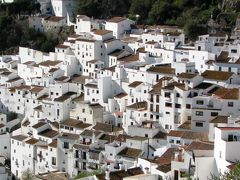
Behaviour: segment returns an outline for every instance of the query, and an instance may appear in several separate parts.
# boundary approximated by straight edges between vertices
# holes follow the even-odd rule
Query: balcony
[[[80,157],[79,154],[80,153],[75,153],[74,157],[77,159]]]
[[[240,136],[238,135],[234,135],[230,134],[232,135],[228,135],[227,139],[224,139],[224,141],[229,142],[240,142]]]
[[[87,145],[91,145],[93,143],[91,142],[80,141],[80,144]]]

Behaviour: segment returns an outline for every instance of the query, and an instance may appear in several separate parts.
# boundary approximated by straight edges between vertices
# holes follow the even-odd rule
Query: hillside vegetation
[[[56,44],[58,44],[58,40],[51,35],[46,34],[37,32],[33,29],[28,29],[28,21],[27,16],[34,13],[39,12],[40,5],[31,0],[15,0],[15,2],[10,4],[0,4],[0,54],[13,54],[17,52],[19,46],[24,46],[29,47],[46,52],[53,51]]]
[[[123,16],[128,17],[137,21],[137,24],[141,24],[150,25],[159,24],[176,25],[184,28],[186,34],[189,38],[194,40],[199,34],[206,33],[206,24],[212,15],[214,20],[218,23],[224,22],[229,27],[233,27],[236,19],[240,11],[240,0],[79,0],[76,14],[85,14],[90,17],[101,18],[109,18],[113,16]],[[18,46],[26,46],[46,52],[53,51],[56,44],[59,44],[59,38],[52,38],[57,36],[55,35],[35,32],[35,30],[28,28],[27,21],[27,16],[31,14],[38,13],[41,6],[33,0],[15,0],[14,3],[8,4],[0,4],[0,54],[9,53],[13,53],[16,51]]]
[[[151,24],[149,25],[159,24],[176,25],[182,27],[186,30],[186,34],[193,39],[199,34],[207,30],[204,27],[210,18],[211,16],[217,22],[224,21],[230,26],[234,25],[236,19],[239,14],[240,10],[240,0],[80,0],[78,7],[78,13],[87,15],[91,17],[100,18],[106,18],[114,16],[125,16],[130,18],[136,20],[138,24]],[[137,16],[140,19],[136,19]]]

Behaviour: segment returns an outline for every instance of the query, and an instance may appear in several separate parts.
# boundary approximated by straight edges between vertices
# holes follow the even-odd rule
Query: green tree
[[[28,168],[28,169],[23,172],[22,171],[22,175],[21,179],[24,180],[34,180],[35,178],[35,177],[32,171]]]
[[[234,167],[234,168],[230,170],[231,171],[225,173],[221,175],[219,176],[221,177],[217,177],[213,175],[211,178],[211,180],[240,180],[240,163],[238,162]]]

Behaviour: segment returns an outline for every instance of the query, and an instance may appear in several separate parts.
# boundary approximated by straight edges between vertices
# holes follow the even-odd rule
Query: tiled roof
[[[178,78],[187,79],[192,79],[197,76],[197,74],[187,73],[182,73],[178,75]]]
[[[123,129],[119,127],[115,126],[111,124],[101,123],[97,122],[95,126],[93,128],[94,130],[106,132],[113,132],[122,131]]]
[[[166,173],[171,171],[171,163],[167,164],[165,164],[159,165],[156,169],[162,172]]]
[[[211,123],[222,123],[227,124],[228,122],[228,116],[217,116],[213,118],[210,122]]]
[[[35,86],[30,90],[30,92],[35,93],[41,92],[44,88],[45,87]]]
[[[49,144],[47,145],[50,147],[56,148],[57,146],[57,139],[55,139]]]
[[[159,43],[155,41],[149,41],[144,44],[150,44],[151,45]]]
[[[110,174],[109,175],[111,180],[122,180],[127,177],[135,176],[137,175],[144,174],[144,173],[141,169],[140,167],[135,167],[137,168],[133,168],[125,170],[114,171],[110,172]],[[105,173],[101,174],[96,175],[97,180],[106,180],[105,177],[106,177]]]
[[[171,74],[171,75],[175,74],[175,69],[170,67],[161,67],[154,66],[150,67],[147,71],[149,72],[163,74]]]
[[[79,120],[73,119],[69,119],[64,121],[60,124],[67,126],[76,127],[74,128],[79,128],[83,129],[88,127],[92,125],[91,124],[85,123]]]
[[[75,140],[79,139],[79,134],[65,133],[64,133],[58,138],[68,139]]]
[[[17,136],[12,136],[11,138],[18,141],[22,141],[28,138],[27,136],[21,135],[15,135]]]
[[[40,66],[47,66],[45,67],[52,66],[56,66],[58,64],[62,63],[62,61],[56,61],[46,60],[48,61],[44,61],[38,64]]]
[[[126,107],[129,108],[140,111],[147,110],[147,102],[145,101],[141,102],[137,102],[129,106]]]
[[[95,33],[93,34],[100,35],[102,35],[100,36],[105,35],[111,33],[113,31],[105,30],[98,30],[100,29],[92,31]]]
[[[157,82],[157,84],[153,85],[151,90],[148,92],[151,94],[160,94],[162,87],[162,81],[158,81],[160,82]]]
[[[176,87],[177,87],[183,90],[185,89],[185,84],[176,82],[173,82],[169,83],[161,89],[172,90]]]
[[[38,122],[38,123],[32,126],[32,128],[35,128],[36,129],[43,126],[47,124],[46,122]]]
[[[57,78],[55,78],[55,81],[64,82],[65,80],[65,82],[69,80],[70,78],[67,76],[61,76]]]
[[[39,111],[42,112],[42,105],[40,105],[34,108],[35,111]]]
[[[125,93],[120,93],[116,95],[113,97],[121,99],[122,98],[127,96],[129,94]]]
[[[222,87],[223,88],[218,88],[217,90],[213,92],[213,95],[219,98],[223,99],[227,99],[238,100],[239,98],[239,89],[235,88],[230,89]]]
[[[86,80],[88,79],[92,79],[92,78],[88,76],[84,76],[80,75],[82,76],[77,75],[76,76],[72,76],[71,78],[71,82],[76,83],[85,84]]]
[[[39,142],[39,140],[34,138],[32,138],[24,142],[31,145],[37,144],[35,143]]]
[[[135,158],[133,159],[140,157],[142,155],[143,151],[139,149],[131,148],[126,147],[126,148],[122,150],[122,151],[117,154],[120,156],[121,156],[129,158]]]
[[[207,70],[205,71],[200,75],[202,76],[206,79],[215,80],[221,81],[225,81],[229,79],[234,73],[230,72],[216,71],[211,70]]]
[[[115,70],[116,66],[112,66],[107,68],[101,69],[104,71],[109,70],[107,71],[115,72]]]
[[[214,144],[210,142],[209,142],[193,141],[192,143],[187,146],[186,150],[190,151],[195,150],[214,150]]]
[[[177,150],[177,148],[168,148],[162,155],[162,156],[155,159],[154,162],[158,164],[158,165],[171,164],[171,162],[175,155],[175,153]]]
[[[218,57],[217,56],[216,62],[219,63],[228,63],[228,61],[232,58],[227,57],[229,56],[229,52],[227,51],[222,51]]]
[[[160,131],[152,138],[155,139],[166,139],[167,135],[166,133]]]
[[[53,130],[49,129],[45,130],[39,133],[40,136],[43,136],[49,138],[53,138],[57,136],[58,135],[58,131]]]
[[[67,92],[67,93],[59,97],[54,99],[54,101],[59,102],[63,102],[70,98],[72,96],[77,94],[74,92]]]
[[[127,86],[133,88],[134,88],[138,86],[144,82],[139,81],[135,81],[131,83]]]
[[[129,62],[138,61],[139,59],[139,55],[137,54],[133,54],[135,55],[130,55],[117,59],[117,60],[125,63]]]
[[[79,144],[75,144],[72,146],[76,149],[79,149],[86,150],[90,148],[88,145]]]
[[[171,130],[167,136],[178,137],[184,139],[200,140],[204,141],[208,141],[208,133],[201,132],[185,131]]]
[[[191,121],[187,121],[183,123],[179,126],[177,127],[180,129],[192,130],[191,129]]]
[[[94,132],[95,136],[97,136],[103,132],[91,130],[86,129],[79,135],[84,136],[92,137]]]
[[[106,21],[109,22],[114,23],[118,23],[127,19],[124,17],[114,17]]]

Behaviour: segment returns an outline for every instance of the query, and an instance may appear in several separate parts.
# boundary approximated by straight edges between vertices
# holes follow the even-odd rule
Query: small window
[[[164,96],[166,97],[170,97],[171,95],[171,93],[169,92],[165,92]]]
[[[201,111],[196,111],[196,116],[203,116],[203,112]]]
[[[165,107],[172,107],[172,103],[165,103]]]
[[[211,112],[211,116],[218,116],[218,112]]]
[[[205,104],[204,103],[204,101],[202,100],[198,100],[197,99],[196,104],[201,105]]]
[[[181,108],[181,104],[175,104],[175,108]]]
[[[201,122],[197,122],[195,123],[196,127],[203,127],[203,123]]]
[[[234,105],[234,103],[232,102],[228,102],[228,107],[233,107]]]
[[[186,109],[191,109],[191,105],[190,104],[186,104]]]

